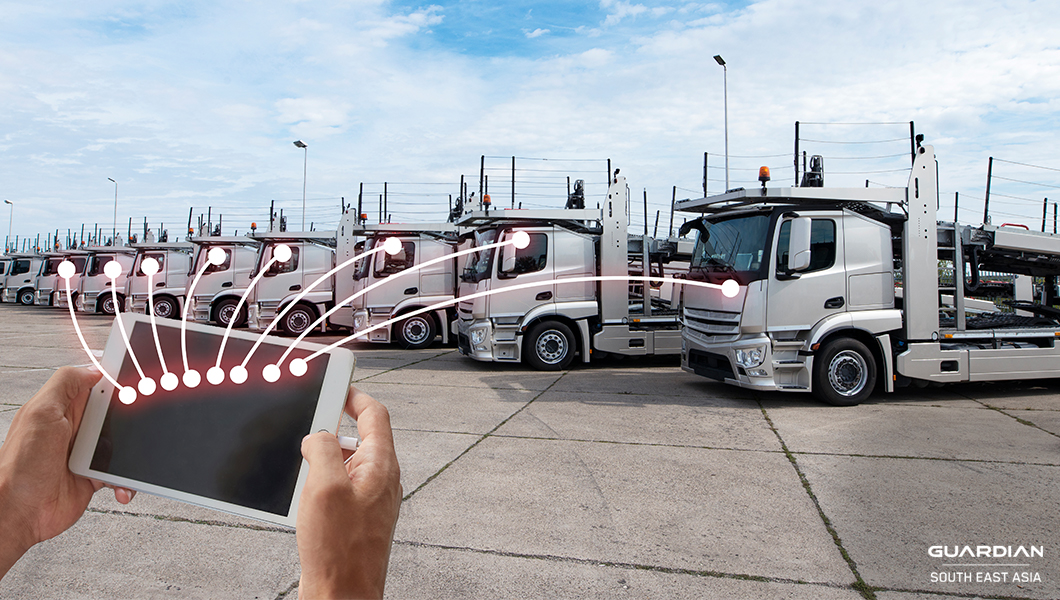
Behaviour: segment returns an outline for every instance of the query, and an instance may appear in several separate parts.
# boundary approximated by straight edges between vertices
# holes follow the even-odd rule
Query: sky
[[[165,227],[175,239],[206,211],[229,234],[267,223],[271,201],[289,217],[289,230],[301,229],[303,184],[306,228],[335,228],[343,202],[356,204],[359,193],[371,221],[379,220],[379,197],[386,181],[388,219],[399,221],[443,221],[463,175],[469,192],[478,193],[482,165],[495,206],[512,204],[512,156],[516,157],[515,203],[527,208],[563,207],[567,180],[585,179],[589,206],[604,196],[608,160],[627,177],[632,197],[631,231],[645,227],[644,195],[649,233],[667,233],[671,200],[703,196],[704,152],[711,195],[725,189],[726,85],[730,187],[757,186],[758,166],[771,166],[774,186],[794,183],[795,122],[800,121],[800,150],[824,156],[826,186],[905,185],[910,161],[910,120],[939,156],[940,218],[952,219],[956,198],[961,222],[982,223],[989,157],[994,157],[990,219],[1040,228],[1045,197],[1060,199],[1060,3],[1050,0],[821,1],[775,0],[723,2],[511,2],[475,0],[416,4],[375,0],[31,2],[0,0],[0,160],[3,167],[0,222],[21,238],[113,227],[115,206],[120,230]]]

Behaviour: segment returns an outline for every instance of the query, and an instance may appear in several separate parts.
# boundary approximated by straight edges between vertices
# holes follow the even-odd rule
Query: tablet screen
[[[308,373],[298,378],[289,373],[286,366],[292,358],[306,358],[311,352],[295,349],[288,358],[279,382],[267,383],[260,374],[265,365],[275,363],[287,347],[264,342],[247,365],[249,380],[237,385],[228,378],[216,387],[205,380],[205,372],[215,364],[223,332],[219,328],[217,335],[187,330],[188,365],[203,375],[202,382],[192,390],[181,384],[171,392],[158,387],[150,397],[140,394],[132,405],[121,404],[116,389],[112,395],[91,463],[90,469],[283,516],[289,513],[302,459],[299,445],[311,427],[329,357],[326,353],[308,363]],[[149,322],[136,322],[129,333],[130,343],[143,373],[158,382],[163,372]],[[181,353],[179,324],[157,323],[159,339],[168,370],[180,376],[184,371]],[[227,373],[245,357],[253,342],[229,337],[221,366]],[[116,379],[123,385],[136,386],[141,376],[127,354]]]

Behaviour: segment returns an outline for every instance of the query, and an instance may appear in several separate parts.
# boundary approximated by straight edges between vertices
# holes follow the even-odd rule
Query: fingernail
[[[89,372],[92,374],[101,374],[101,371],[94,365],[90,365],[86,367],[83,367]]]

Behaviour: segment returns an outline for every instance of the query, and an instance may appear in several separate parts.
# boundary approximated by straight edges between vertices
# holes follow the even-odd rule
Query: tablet
[[[299,497],[309,469],[299,450],[304,435],[321,430],[337,431],[355,362],[352,352],[337,348],[305,362],[306,370],[300,377],[292,374],[289,367],[294,358],[304,360],[324,346],[302,342],[295,347],[280,368],[281,375],[273,384],[265,380],[262,369],[277,362],[294,340],[266,336],[246,366],[246,380],[235,384],[229,372],[242,363],[260,335],[237,331],[230,332],[221,362],[225,380],[214,386],[205,375],[215,365],[225,329],[186,322],[186,354],[189,368],[201,374],[201,381],[191,389],[185,384],[180,321],[156,320],[157,342],[148,315],[121,314],[132,357],[127,350],[125,338],[116,318],[100,365],[121,386],[140,387],[134,401],[127,404],[119,398],[119,390],[105,376],[91,392],[70,457],[71,472],[110,484],[285,526],[294,527]],[[159,383],[166,370],[182,379],[170,392]],[[159,385],[148,395],[151,385],[139,385],[144,376]],[[165,381],[172,387],[172,376]]]

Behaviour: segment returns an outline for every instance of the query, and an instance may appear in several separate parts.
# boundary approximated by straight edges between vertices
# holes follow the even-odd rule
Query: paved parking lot
[[[865,405],[849,408],[824,407],[806,396],[753,394],[681,372],[675,360],[605,361],[559,373],[539,373],[517,366],[476,363],[441,345],[420,352],[356,343],[358,385],[384,403],[392,414],[405,494],[386,588],[390,598],[758,598],[825,599],[1060,598],[1060,386],[1055,382],[970,385],[879,395]],[[103,491],[77,526],[28,553],[0,584],[0,598],[295,598],[299,571],[294,532],[145,495],[122,507]],[[60,365],[88,363],[64,311],[1,305],[0,310],[0,440],[5,436],[15,411]],[[967,547],[1042,548],[1041,557],[932,557],[930,547]],[[83,327],[91,347],[102,349],[111,320],[86,316]],[[998,584],[976,581],[997,574]]]

